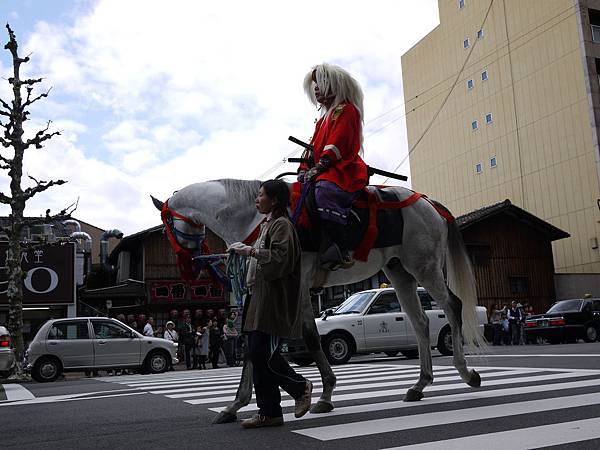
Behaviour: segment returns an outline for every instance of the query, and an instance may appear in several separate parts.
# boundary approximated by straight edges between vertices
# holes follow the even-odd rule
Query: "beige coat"
[[[288,338],[298,338],[302,337],[300,306],[301,250],[298,237],[292,224],[288,218],[279,217],[264,224],[258,242],[258,249],[256,254],[257,264],[252,292],[245,318],[244,331],[259,331],[281,337]]]

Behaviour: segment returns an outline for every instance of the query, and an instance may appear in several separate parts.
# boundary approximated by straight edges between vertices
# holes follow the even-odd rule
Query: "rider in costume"
[[[337,66],[324,63],[314,67],[304,78],[304,89],[311,102],[319,107],[320,113],[311,142],[314,149],[312,157],[314,163],[312,169],[305,164],[300,165],[298,178],[300,182],[315,181],[315,202],[321,219],[326,243],[319,259],[323,266],[332,270],[351,267],[355,261],[349,256],[346,232],[346,227],[352,204],[358,192],[366,186],[368,181],[367,167],[362,158],[363,94],[359,84],[348,72]]]

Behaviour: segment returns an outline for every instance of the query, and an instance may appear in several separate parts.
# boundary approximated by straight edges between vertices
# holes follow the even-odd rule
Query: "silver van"
[[[116,319],[99,317],[79,317],[75,318],[48,320],[38,331],[25,354],[25,367],[36,381],[43,382],[53,381],[64,371],[98,369],[130,368],[139,369],[146,373],[161,373],[177,362],[177,344],[160,338],[146,337]]]
[[[8,378],[11,374],[15,364],[15,358],[14,353],[11,342],[11,338],[9,333],[6,327],[0,325],[0,378]]]

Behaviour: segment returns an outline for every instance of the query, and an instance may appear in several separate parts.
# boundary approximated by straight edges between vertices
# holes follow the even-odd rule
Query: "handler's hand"
[[[299,173],[298,171],[297,180],[298,182],[303,183],[305,182],[306,171],[300,171]]]
[[[233,252],[239,255],[248,256],[250,256],[253,247],[247,245],[240,242],[237,242],[232,244],[228,247],[226,251],[229,252]]]
[[[314,178],[322,172],[316,166],[312,168],[304,175],[304,178],[305,182],[311,181]]]

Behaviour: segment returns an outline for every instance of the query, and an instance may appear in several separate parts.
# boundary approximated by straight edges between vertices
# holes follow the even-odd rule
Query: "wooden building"
[[[554,264],[552,248],[552,242],[569,237],[569,234],[524,210],[514,205],[508,199],[501,202],[474,211],[456,218],[472,260],[477,282],[478,303],[490,309],[493,304],[509,304],[513,300],[531,305],[536,313],[545,311],[555,300],[554,275]]]

